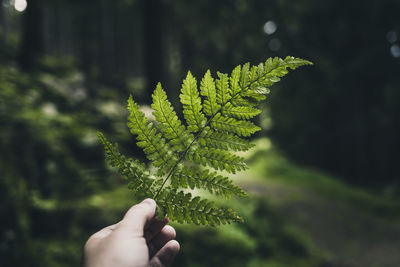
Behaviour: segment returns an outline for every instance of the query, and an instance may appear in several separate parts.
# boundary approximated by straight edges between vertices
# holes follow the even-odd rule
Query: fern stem
[[[175,164],[171,169],[166,178],[164,179],[162,184],[159,189],[155,195],[153,199],[156,200],[159,194],[167,181],[174,171],[176,167],[184,158],[187,152],[195,141],[197,140],[200,134],[204,129],[203,127],[200,132],[196,135],[192,141],[188,146],[183,152],[178,160]]]
[[[221,112],[224,107],[239,95],[239,94],[244,92],[246,88],[250,88],[252,84],[253,84],[270,73],[272,71],[268,72],[254,80],[254,81],[250,82],[248,86],[244,87],[241,86],[241,90],[235,94],[226,102],[212,115],[210,117],[205,124],[194,137],[192,141],[182,153],[179,159],[178,160],[171,169],[153,198],[156,201],[161,191],[179,163],[183,160],[186,154],[195,141],[197,141],[197,140],[204,130],[211,122],[217,114]]]

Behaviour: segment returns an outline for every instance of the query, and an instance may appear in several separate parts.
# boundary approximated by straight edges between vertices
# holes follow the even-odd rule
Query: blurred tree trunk
[[[1,34],[1,43],[2,47],[5,47],[7,38],[7,32],[8,28],[7,21],[7,11],[3,4],[3,0],[0,0],[0,16]]]
[[[144,48],[144,63],[146,82],[146,89],[145,93],[142,97],[142,102],[151,103],[151,93],[155,88],[156,84],[160,81],[163,85],[163,89],[167,90],[168,82],[167,43],[167,8],[168,4],[166,0],[143,0],[144,18],[143,28]],[[173,102],[176,97],[176,91],[174,96],[172,91],[170,97]]]
[[[19,64],[22,69],[27,70],[33,70],[36,62],[43,53],[44,52],[43,29],[43,0],[27,0],[28,5],[23,15],[21,44],[19,58]]]
[[[101,32],[101,68],[101,78],[104,83],[113,82],[114,76],[114,72],[118,71],[115,62],[115,51],[114,46],[115,42],[114,31],[115,27],[114,25],[115,7],[115,3],[107,0],[102,0],[101,5],[101,14],[100,18]]]

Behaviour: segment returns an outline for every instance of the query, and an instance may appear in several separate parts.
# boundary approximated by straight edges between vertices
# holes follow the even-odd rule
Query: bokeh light
[[[278,51],[280,49],[281,45],[281,43],[279,39],[275,38],[273,39],[271,39],[268,44],[269,47],[271,51]]]
[[[393,31],[389,31],[386,36],[387,39],[389,43],[395,43],[398,39],[398,37],[397,32]]]
[[[15,0],[14,5],[15,10],[17,10],[19,12],[23,12],[27,7],[27,1],[25,0]]]
[[[263,28],[265,33],[269,35],[274,34],[277,29],[277,25],[274,21],[270,20],[265,23]]]
[[[393,57],[398,58],[400,57],[400,46],[396,44],[394,45],[392,45],[390,49],[390,51]]]

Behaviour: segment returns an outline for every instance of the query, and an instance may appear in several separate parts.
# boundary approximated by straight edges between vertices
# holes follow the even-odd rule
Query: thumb
[[[156,206],[156,202],[152,199],[145,199],[140,203],[130,208],[125,215],[121,222],[120,226],[129,228],[129,230],[134,232],[140,235],[144,235],[144,228],[147,222],[148,222],[155,216]]]

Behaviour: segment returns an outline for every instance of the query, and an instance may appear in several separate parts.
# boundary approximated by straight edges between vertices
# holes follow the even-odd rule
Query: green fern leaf
[[[203,78],[201,82],[200,91],[201,95],[205,97],[204,104],[204,111],[206,115],[211,116],[215,115],[220,108],[221,107],[217,102],[217,98],[215,84],[213,79],[209,70],[208,70]]]
[[[197,86],[197,81],[189,71],[183,82],[180,97],[187,126],[180,121],[160,84],[158,84],[152,96],[155,122],[151,123],[130,96],[128,103],[128,126],[132,134],[137,135],[137,145],[141,147],[155,168],[152,173],[142,164],[119,154],[117,145],[113,145],[99,132],[99,138],[105,148],[107,160],[128,180],[128,187],[140,197],[152,197],[158,202],[157,213],[160,217],[166,215],[175,221],[207,225],[216,225],[243,221],[235,212],[229,209],[218,207],[212,202],[179,190],[180,189],[205,189],[211,193],[229,198],[233,195],[241,197],[247,196],[244,190],[233,183],[231,179],[218,173],[219,170],[233,173],[247,168],[243,158],[231,152],[245,151],[255,146],[242,137],[247,137],[262,129],[249,120],[255,117],[261,112],[257,107],[258,103],[266,98],[271,86],[287,74],[289,69],[295,69],[301,66],[313,64],[309,61],[287,56],[285,59],[276,58],[270,59],[254,67],[248,63],[236,67],[229,75],[217,72],[218,79],[214,80],[209,69],[200,82],[200,92]],[[212,168],[217,171],[211,171],[207,168]]]
[[[180,223],[185,223],[183,222],[214,226],[234,222],[243,222],[243,219],[230,209],[215,206],[213,202],[197,197],[192,198],[191,193],[185,193],[182,191],[178,191],[175,189],[164,188],[166,189],[160,194],[157,202],[163,211],[162,213],[166,213],[171,220],[175,220]]]
[[[241,97],[249,98],[254,102],[257,104],[261,101],[266,99],[266,96],[263,92],[262,94],[262,90],[266,90],[268,88],[264,88],[258,87],[253,90],[247,90],[246,92],[242,92],[241,95]]]
[[[232,95],[236,95],[240,92],[241,88],[239,84],[239,83],[241,76],[241,66],[239,65],[232,71],[231,76],[229,80],[230,82],[230,86]]]
[[[151,179],[149,173],[146,169],[144,165],[138,161],[135,161],[131,159],[126,159],[124,155],[121,155],[118,149],[118,145],[116,144],[113,146],[106,138],[102,133],[98,132],[97,134],[100,140],[104,147],[106,154],[106,158],[110,165],[118,168],[118,172],[128,181],[128,187],[133,190],[135,194],[139,195],[145,198],[150,197],[155,193],[151,190],[154,179]]]
[[[252,107],[257,106],[262,99],[258,99],[260,100],[250,98],[242,97],[241,95],[237,95],[231,102],[233,106],[245,106]],[[258,94],[255,96],[258,97]],[[264,99],[266,98],[264,95]]]
[[[251,81],[249,81],[249,71],[250,65],[251,64],[247,63],[243,65],[240,77],[240,86],[242,89],[247,87]]]
[[[242,136],[247,137],[251,135],[260,130],[261,130],[261,128],[248,121],[238,120],[234,118],[222,116],[219,112],[214,118],[211,123],[212,128],[217,130],[219,131],[233,133]]]
[[[223,113],[225,116],[239,119],[244,120],[248,120],[256,116],[261,113],[261,110],[252,107],[246,106],[235,106],[230,103],[227,103]]]
[[[187,140],[193,140],[193,135],[187,131],[185,127],[178,118],[171,104],[167,99],[167,95],[162,88],[160,82],[156,88],[153,94],[153,104],[151,105],[154,110],[153,114],[159,124],[159,128],[163,133],[165,138],[170,139],[169,143],[176,151],[180,152],[184,151],[189,144]]]
[[[224,73],[217,72],[217,74],[219,78],[216,82],[217,88],[217,103],[221,105],[223,109],[223,107],[231,98],[232,93],[230,88],[229,85],[229,79],[227,74],[222,74]]]
[[[209,166],[217,170],[224,170],[230,173],[235,173],[238,171],[248,169],[242,157],[229,153],[223,150],[212,148],[208,148],[204,147],[200,149],[193,149],[187,152],[186,157],[187,160],[192,161],[198,164],[205,166]]]
[[[171,177],[171,186],[174,188],[189,188],[191,189],[200,188],[206,189],[212,193],[219,195],[224,195],[228,199],[233,195],[241,197],[246,197],[247,193],[240,187],[234,184],[228,177],[220,175],[216,172],[211,172],[206,169],[203,170],[198,167],[191,167],[185,166],[180,170],[175,172]]]
[[[206,119],[204,115],[201,110],[202,108],[201,99],[197,87],[197,82],[190,72],[188,72],[187,76],[183,83],[180,98],[183,105],[183,109],[184,116],[188,125],[188,130],[195,133],[204,127],[206,123]]]
[[[145,114],[141,111],[139,106],[133,100],[131,96],[128,100],[128,111],[130,112],[128,118],[128,122],[127,124],[131,131],[131,133],[137,135],[137,145],[142,148],[146,155],[149,160],[151,160],[154,166],[159,167],[158,175],[162,175],[166,173],[177,161],[177,157],[173,154],[165,139],[152,124],[148,122],[148,120],[145,116]]]
[[[255,146],[255,145],[251,143],[247,140],[239,137],[239,136],[230,133],[224,132],[219,132],[208,129],[204,135],[198,139],[199,144],[204,147],[209,147],[221,149],[225,150],[242,151],[246,151]]]

